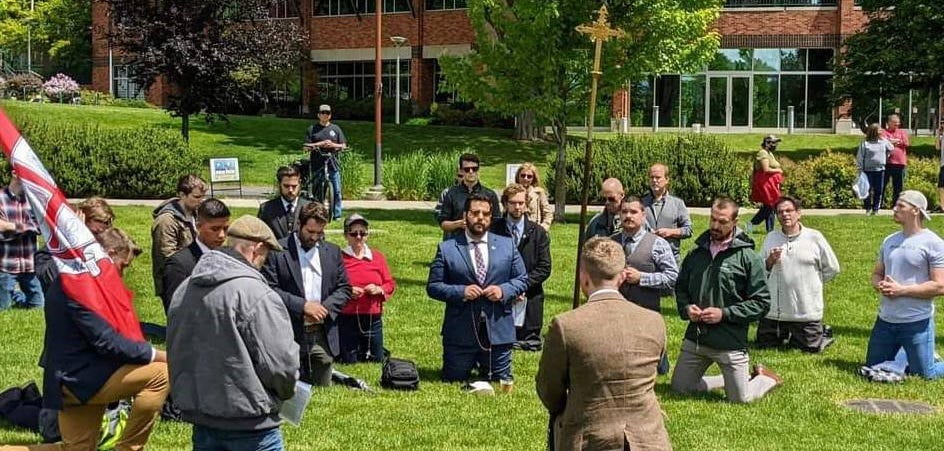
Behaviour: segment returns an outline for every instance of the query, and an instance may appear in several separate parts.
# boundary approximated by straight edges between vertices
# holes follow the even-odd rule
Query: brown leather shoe
[[[755,364],[751,372],[752,377],[763,376],[769,377],[775,381],[776,385],[780,385],[784,382],[781,377],[773,371],[766,367],[760,364]]]

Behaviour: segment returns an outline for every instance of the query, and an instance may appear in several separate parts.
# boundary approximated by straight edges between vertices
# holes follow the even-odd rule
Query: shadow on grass
[[[666,381],[667,382],[657,383],[654,388],[657,395],[661,402],[663,402],[668,399],[677,400],[686,400],[695,399],[713,402],[721,402],[725,401],[724,390],[715,390],[707,392],[702,392],[680,393],[671,390],[670,382]]]
[[[869,338],[871,334],[871,329],[869,328],[838,325],[829,325],[832,327],[834,335],[837,339],[841,339],[844,337]]]
[[[844,373],[851,374],[858,374],[858,369],[865,363],[861,361],[857,361],[843,360],[835,358],[827,358],[822,361],[826,364],[832,366]]]
[[[435,232],[431,231],[430,234],[441,238],[441,232],[432,210],[392,210],[370,209],[346,209],[345,216],[356,212],[362,215],[370,221],[388,221],[407,222],[413,224],[435,227]]]

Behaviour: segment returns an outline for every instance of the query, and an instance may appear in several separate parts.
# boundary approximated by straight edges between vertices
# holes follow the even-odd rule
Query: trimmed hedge
[[[630,135],[612,140],[594,141],[594,157],[591,172],[591,203],[603,203],[599,195],[599,187],[602,180],[612,177],[620,179],[627,194],[640,196],[648,192],[648,169],[653,163],[662,162],[670,168],[670,189],[673,194],[685,200],[688,206],[709,206],[712,198],[726,194],[742,204],[747,201],[750,189],[749,182],[751,167],[749,159],[731,151],[721,139],[712,135],[688,134],[684,135]],[[583,163],[585,142],[581,140],[570,145],[566,152],[566,176],[567,198],[569,203],[579,202],[583,178]],[[547,186],[555,187],[556,161],[548,172]]]
[[[134,128],[111,128],[94,125],[77,125],[46,121],[32,117],[14,118],[22,133],[63,192],[69,197],[85,197],[94,195],[116,198],[166,198],[174,195],[178,178],[187,173],[202,173],[200,159],[193,154],[177,132],[156,127]]]

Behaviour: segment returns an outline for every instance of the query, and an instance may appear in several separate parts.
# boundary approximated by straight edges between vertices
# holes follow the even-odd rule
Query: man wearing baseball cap
[[[172,394],[184,420],[193,424],[194,449],[283,449],[279,415],[282,402],[293,396],[299,369],[299,348],[294,339],[288,311],[278,294],[270,288],[259,270],[271,250],[282,250],[270,228],[258,218],[246,215],[239,218],[229,226],[226,246],[205,253],[194,268],[192,276],[185,280],[172,298],[168,313],[167,350],[175,355],[169,359]]]
[[[935,379],[944,376],[944,363],[935,362],[934,298],[944,294],[944,241],[932,231],[924,227],[924,221],[932,219],[927,210],[927,200],[921,192],[913,190],[901,191],[893,209],[894,221],[901,225],[901,230],[887,237],[882,244],[871,280],[873,288],[879,293],[880,301],[878,316],[871,332],[866,357],[866,366],[871,367],[886,361],[894,360],[899,352],[903,351],[907,359],[908,367],[907,372],[928,379]]]
[[[327,176],[332,189],[333,199],[330,206],[332,220],[341,218],[342,214],[341,197],[341,180],[339,154],[347,148],[345,135],[339,126],[331,122],[332,112],[330,105],[321,104],[318,111],[318,123],[311,125],[308,129],[306,137],[305,146],[312,150],[312,162],[316,172],[326,163],[328,172]],[[320,202],[325,202],[325,199],[315,199]]]

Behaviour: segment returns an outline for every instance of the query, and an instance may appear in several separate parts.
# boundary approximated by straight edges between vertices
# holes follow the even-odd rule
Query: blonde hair
[[[873,123],[868,126],[866,133],[866,141],[871,142],[877,142],[880,138],[880,134],[881,130],[878,123]]]
[[[520,175],[523,171],[528,171],[532,172],[534,177],[532,182],[532,186],[541,187],[540,177],[537,168],[534,164],[529,162],[525,162],[520,166],[516,172],[515,177],[515,183],[520,183],[519,179]]]
[[[595,237],[586,241],[580,255],[581,270],[586,272],[594,284],[598,284],[604,281],[615,279],[623,270],[626,266],[624,249],[618,243],[609,238],[603,237]]]
[[[86,221],[95,220],[110,225],[112,224],[115,218],[115,214],[107,202],[101,197],[94,196],[86,199],[79,203],[77,208],[84,216]]]
[[[142,250],[126,232],[118,228],[112,227],[107,229],[95,236],[96,239],[107,253],[118,255],[129,259],[137,256],[141,254]]]

